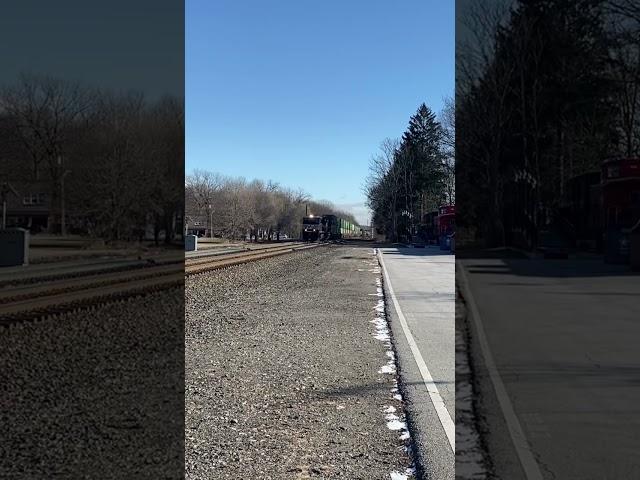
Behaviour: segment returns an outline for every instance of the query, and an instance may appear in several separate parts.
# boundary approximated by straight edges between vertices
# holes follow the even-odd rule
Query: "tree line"
[[[457,45],[456,142],[458,207],[456,224],[465,231],[467,242],[488,246],[517,245],[534,249],[542,231],[551,227],[571,231],[582,219],[566,214],[569,181],[598,170],[606,157],[638,155],[640,146],[640,8],[634,0],[530,0],[508,2],[477,2],[463,14],[468,35]]]
[[[425,215],[444,205],[453,205],[455,201],[455,108],[452,99],[445,99],[445,106],[438,117],[424,102],[410,119],[408,127],[400,139],[385,139],[380,146],[380,152],[371,159],[365,189],[367,204],[372,211],[372,218],[377,232],[394,241],[420,233],[420,227],[425,223]]]
[[[249,181],[241,177],[231,177],[204,170],[194,170],[185,180],[186,213],[185,220],[187,229],[192,228],[197,224],[206,229],[209,235],[236,240],[249,237],[253,240],[264,239],[277,239],[285,234],[290,238],[301,238],[302,217],[307,213],[316,215],[333,214],[356,224],[354,215],[337,208],[329,201],[314,200],[301,189],[296,190],[283,187],[272,181],[253,180]]]
[[[112,92],[53,77],[34,74],[24,74],[14,83],[0,89],[0,171],[4,182],[17,185],[26,192],[42,188],[48,197],[49,212],[48,231],[59,233],[65,224],[68,231],[101,238],[109,242],[140,240],[150,231],[157,241],[163,236],[167,243],[180,234],[184,201],[184,110],[182,100],[169,96],[150,101],[140,92]],[[64,222],[61,214],[65,208]]]

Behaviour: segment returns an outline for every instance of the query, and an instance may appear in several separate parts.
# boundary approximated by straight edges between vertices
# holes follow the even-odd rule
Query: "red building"
[[[441,249],[450,249],[450,236],[455,233],[455,205],[449,205],[447,206],[441,206],[438,211],[437,224],[438,236]]]
[[[627,263],[629,258],[629,237],[630,229],[640,221],[640,158],[618,157],[605,160],[602,166],[602,185],[603,223],[605,234],[605,260],[612,263]]]

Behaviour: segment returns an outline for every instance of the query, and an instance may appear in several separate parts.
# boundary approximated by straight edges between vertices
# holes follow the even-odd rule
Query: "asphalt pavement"
[[[638,349],[640,334],[640,276],[630,274],[624,266],[605,265],[600,259],[551,260],[506,258],[459,259],[458,276],[471,316],[472,357],[479,377],[479,405],[484,424],[488,448],[497,479],[623,479],[640,478],[640,435],[640,415],[640,363]]]
[[[380,258],[385,274],[384,280],[386,303],[399,364],[400,384],[406,403],[407,415],[414,442],[416,459],[423,479],[451,479],[455,477],[454,463],[455,371],[455,260],[453,255],[436,247],[418,248],[398,247],[380,249]]]

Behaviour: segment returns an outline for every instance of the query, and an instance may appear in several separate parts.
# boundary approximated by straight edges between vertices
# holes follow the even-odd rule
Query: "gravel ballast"
[[[399,432],[388,428],[385,414],[391,406],[402,419],[402,403],[394,396],[395,376],[379,372],[389,359],[384,347],[375,337],[376,277],[371,248],[355,246],[329,246],[189,277],[186,283],[185,361],[186,365],[185,432],[185,468],[188,479],[275,479],[318,478],[389,479],[392,472],[403,472],[412,464],[407,451],[408,441],[400,439]]]
[[[184,288],[176,288],[43,319],[0,328],[0,478],[15,479],[183,479],[184,385]]]

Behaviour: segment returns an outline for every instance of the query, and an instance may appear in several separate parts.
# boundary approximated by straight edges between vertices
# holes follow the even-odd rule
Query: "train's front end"
[[[303,217],[302,236],[302,241],[317,241],[320,237],[322,229],[322,217],[318,216],[311,215]]]

